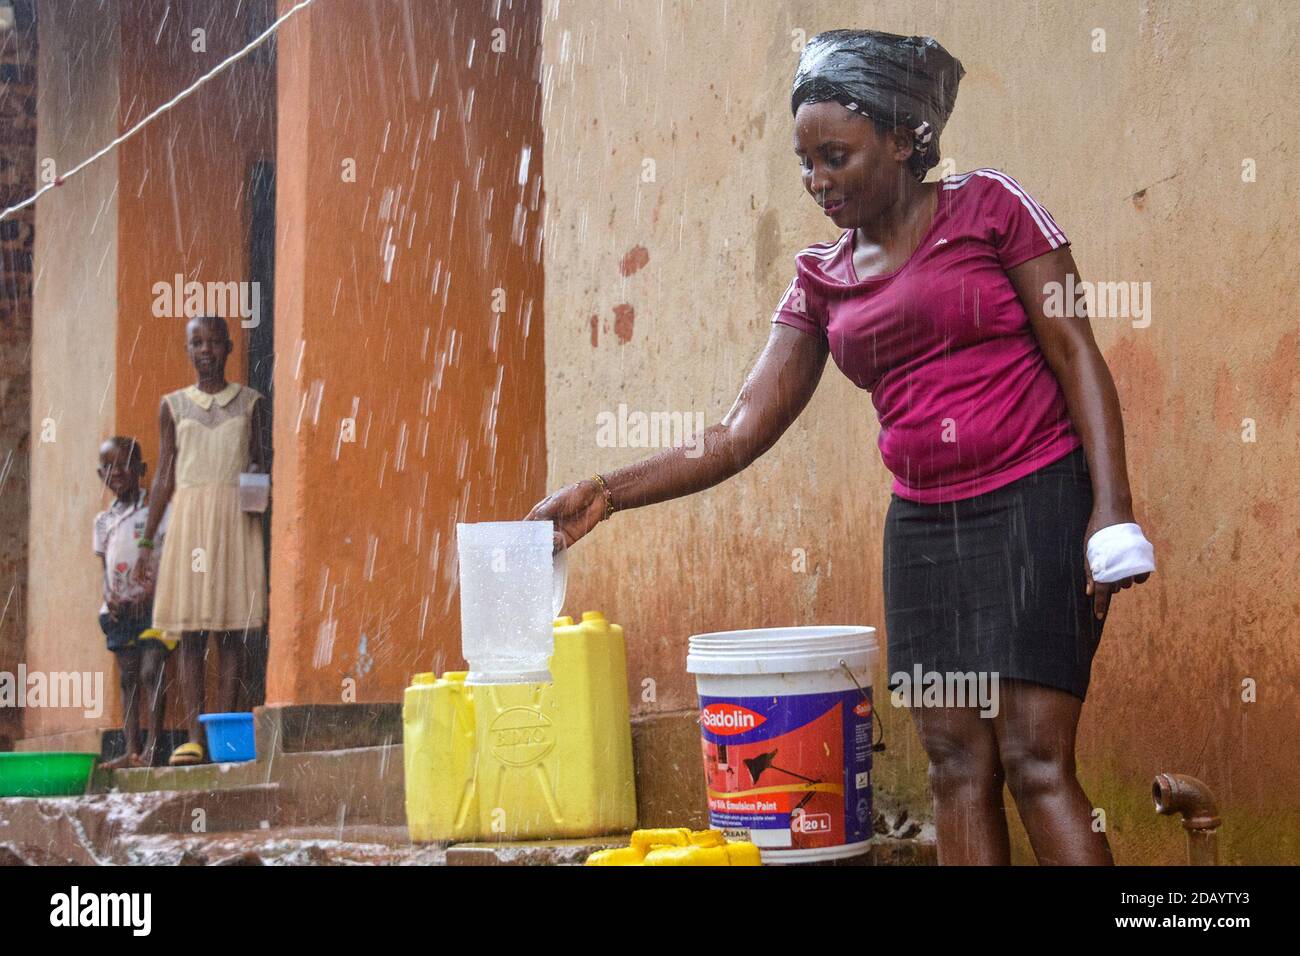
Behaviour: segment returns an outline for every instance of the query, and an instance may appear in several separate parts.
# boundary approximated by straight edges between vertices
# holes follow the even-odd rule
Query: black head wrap
[[[805,103],[833,100],[887,128],[904,126],[913,131],[914,151],[908,165],[918,180],[923,180],[927,171],[939,163],[939,137],[953,109],[959,84],[965,73],[961,63],[931,37],[903,36],[868,30],[832,30],[815,35],[803,49],[793,83],[791,101],[792,115]]]

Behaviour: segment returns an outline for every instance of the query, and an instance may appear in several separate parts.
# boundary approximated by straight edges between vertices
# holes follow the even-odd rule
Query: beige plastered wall
[[[700,412],[710,424],[725,413],[769,333],[769,318],[801,248],[839,234],[801,189],[787,97],[800,37],[843,26],[936,36],[968,70],[941,146],[956,172],[992,165],[1014,175],[1066,230],[1083,279],[1150,283],[1151,320],[1097,319],[1093,327],[1121,395],[1136,515],[1157,550],[1159,573],[1115,599],[1078,732],[1080,775],[1121,863],[1182,863],[1186,852],[1178,823],[1153,815],[1149,786],[1157,771],[1187,772],[1206,780],[1221,801],[1224,862],[1293,863],[1300,854],[1296,756],[1300,525],[1296,496],[1297,249],[1291,235],[1298,200],[1292,160],[1300,137],[1292,53],[1300,9],[1283,3],[926,4],[825,2],[611,4],[595,0],[546,6],[543,79],[547,177],[546,322],[548,484],[552,487],[637,460],[650,450],[599,446],[596,416],[619,410]],[[694,685],[683,669],[688,635],[713,629],[856,622],[883,628],[880,543],[890,481],[875,447],[878,428],[869,398],[829,364],[815,400],[777,446],[741,476],[696,497],[617,516],[570,555],[570,607],[600,607],[628,629],[633,710],[643,715],[694,707]],[[926,760],[905,711],[883,706],[889,749],[877,759],[876,785],[927,813]],[[1012,809],[1015,859],[1033,860]],[[698,752],[681,754],[681,771],[694,773]],[[1255,182],[1242,181],[1245,161],[1253,159]]]
[[[88,717],[85,707],[26,707],[20,749],[99,749],[97,728],[111,725],[118,693],[112,658],[95,621],[102,598],[98,584],[101,566],[91,547],[93,519],[105,502],[96,470],[99,442],[114,431],[117,314],[118,160],[112,153],[37,201],[32,358],[31,530],[29,547],[28,622],[25,661],[28,671],[78,671],[98,681],[102,714]],[[40,4],[39,23],[37,158],[62,173],[118,135],[119,10],[116,0],[92,3],[51,0]]]

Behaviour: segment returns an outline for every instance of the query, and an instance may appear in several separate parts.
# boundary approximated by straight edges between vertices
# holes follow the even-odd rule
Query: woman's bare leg
[[[1093,829],[1093,807],[1076,778],[1075,738],[1082,701],[1067,692],[1026,681],[1002,680],[999,685],[1000,709],[993,721],[1000,755],[1010,789],[1039,865],[1114,865],[1114,861],[1104,833]]]
[[[1008,865],[1010,861],[1009,838],[1003,798],[1004,779],[992,720],[981,716],[977,707],[912,707],[911,714],[930,762],[928,776],[933,796],[939,865]]]

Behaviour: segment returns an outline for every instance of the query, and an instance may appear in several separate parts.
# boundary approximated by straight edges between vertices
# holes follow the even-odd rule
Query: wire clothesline
[[[246,55],[266,40],[285,22],[301,10],[313,4],[317,0],[301,0],[271,23],[266,29],[243,48],[225,59],[171,99],[156,108],[137,123],[98,151],[60,176],[58,175],[25,200],[0,212],[0,221],[33,203],[48,190],[62,185],[70,178],[98,160],[132,137],[160,115],[175,106],[212,78]]]

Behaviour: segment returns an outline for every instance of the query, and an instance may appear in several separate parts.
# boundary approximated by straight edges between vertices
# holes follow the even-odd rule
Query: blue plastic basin
[[[228,713],[202,714],[199,718],[206,732],[210,760],[214,762],[241,762],[255,760],[257,755],[255,745],[253,715],[249,713]]]

